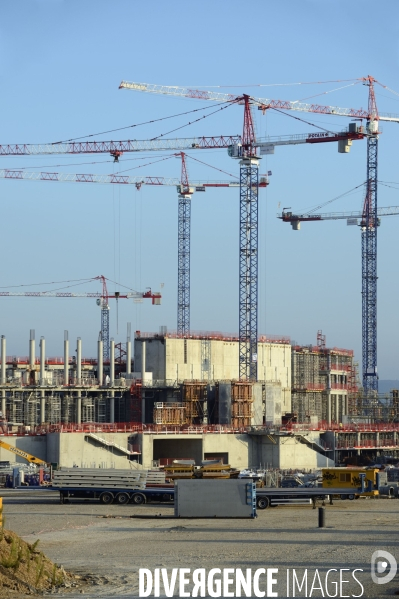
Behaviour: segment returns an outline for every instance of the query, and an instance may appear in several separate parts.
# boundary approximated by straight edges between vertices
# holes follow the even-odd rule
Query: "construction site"
[[[376,239],[379,216],[377,205],[377,155],[380,120],[399,122],[399,117],[378,114],[374,90],[377,81],[370,76],[361,79],[369,93],[368,110],[341,109],[293,102],[277,102],[278,109],[349,117],[353,120],[345,129],[289,136],[256,138],[253,109],[266,112],[274,101],[257,98],[167,86],[121,82],[120,89],[229,103],[233,102],[244,108],[243,135],[113,142],[80,142],[40,145],[0,146],[2,155],[79,154],[103,153],[117,162],[125,153],[174,150],[181,163],[181,179],[142,177],[50,174],[7,170],[0,175],[7,179],[127,185],[175,185],[178,199],[177,306],[177,329],[172,332],[162,325],[157,333],[136,331],[133,337],[128,323],[126,343],[116,343],[110,335],[109,298],[151,299],[153,305],[160,305],[161,293],[148,291],[109,294],[105,277],[99,275],[103,292],[81,294],[57,291],[1,292],[4,297],[95,297],[101,309],[101,327],[97,342],[97,356],[84,357],[81,338],[76,339],[76,351],[70,352],[68,331],[64,332],[63,349],[57,357],[46,356],[46,338],[38,340],[31,329],[27,357],[7,355],[7,339],[1,336],[0,392],[3,435],[9,436],[10,442],[50,463],[66,466],[101,466],[126,467],[126,459],[136,468],[148,468],[170,459],[218,459],[237,468],[310,468],[359,460],[374,461],[385,455],[398,456],[398,391],[394,389],[384,397],[378,393],[376,295]],[[326,346],[326,336],[319,330],[314,344],[300,346],[286,336],[260,335],[258,322],[259,270],[258,211],[259,189],[268,187],[270,173],[259,175],[259,163],[263,154],[273,154],[276,146],[307,144],[336,144],[339,154],[348,154],[354,141],[367,141],[367,183],[361,220],[362,260],[362,379],[352,350]],[[212,187],[237,187],[240,195],[238,294],[238,334],[192,331],[191,319],[191,196]],[[192,180],[188,175],[186,151],[227,148],[229,157],[239,162],[240,180],[218,181]],[[328,219],[328,215],[297,215],[283,210],[282,219],[298,231],[301,221]]]
[[[5,336],[1,337],[1,394],[2,430],[7,442],[48,462],[70,467],[126,467],[127,459],[134,468],[161,466],[175,459],[192,459],[199,463],[207,459],[218,459],[239,468],[314,468],[365,455],[370,461],[384,454],[399,456],[399,394],[394,390],[386,397],[376,396],[373,402],[365,402],[352,350],[327,348],[321,330],[317,335],[317,344],[303,347],[292,345],[288,338],[260,337],[258,345],[258,381],[240,381],[238,370],[239,339],[218,334],[200,334],[181,339],[176,333],[167,333],[164,326],[160,334],[135,333],[133,344],[129,338],[117,348],[111,339],[108,358],[104,358],[104,345],[100,337],[97,357],[85,358],[82,353],[82,339],[76,339],[76,354],[70,356],[68,333],[64,334],[64,356],[52,357],[46,355],[44,337],[37,343],[33,329],[28,340],[29,355],[25,357],[7,356]],[[0,448],[0,459],[9,460],[6,450]]]

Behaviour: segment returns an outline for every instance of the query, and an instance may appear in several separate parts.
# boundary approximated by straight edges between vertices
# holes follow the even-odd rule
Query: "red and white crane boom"
[[[217,102],[232,102],[244,104],[242,96],[218,92],[207,91],[184,87],[122,81],[119,87],[121,89],[130,89],[130,90],[177,97],[183,97],[191,99],[206,100]],[[264,110],[272,108],[278,109],[321,114],[365,119],[369,119],[369,111],[365,109],[343,108],[335,106],[327,106],[300,102],[296,101],[278,100],[254,97],[250,96],[250,101],[259,105],[259,109]],[[399,115],[388,113],[378,113],[378,119],[384,121],[399,122]]]
[[[141,92],[152,93],[194,99],[238,104],[244,106],[244,122],[242,140],[240,144],[233,144],[229,151],[230,156],[240,160],[240,228],[239,237],[240,241],[239,254],[240,258],[239,277],[239,375],[241,379],[257,380],[258,272],[258,189],[257,185],[259,158],[257,148],[265,154],[274,152],[274,143],[262,146],[256,138],[251,106],[256,105],[263,111],[272,108],[329,114],[354,117],[370,118],[370,113],[362,110],[343,109],[291,102],[274,101],[250,96],[246,94],[237,95],[199,90],[185,87],[167,86],[122,81],[119,87]],[[339,140],[338,151],[344,153],[349,151],[351,139]],[[328,137],[324,139],[315,135],[314,142],[330,141]],[[378,129],[378,122],[376,127],[372,128],[373,135]],[[296,143],[307,143],[306,138]],[[356,124],[353,124],[353,131],[357,132]],[[370,124],[369,119],[367,123],[369,129]]]
[[[227,148],[232,145],[241,141],[241,135],[234,135],[230,136],[198,137],[171,139],[139,140],[107,141],[65,142],[45,144],[0,144],[0,155],[34,155],[77,154],[83,153],[87,154],[108,153],[117,158],[124,153],[129,152],[158,151],[176,150],[181,151],[187,151],[193,149],[208,149]]]
[[[0,144],[0,156],[50,155],[63,154],[92,154],[107,153],[117,159],[125,153],[152,151],[188,151],[198,149],[226,149],[244,144],[241,134],[232,136],[205,137],[147,140],[139,140],[75,142],[48,144]],[[306,143],[337,142],[345,140],[363,139],[366,135],[363,128],[359,127],[352,131],[310,133],[280,136],[272,136],[256,139],[256,146],[260,148],[271,146],[299,144]],[[112,175],[119,180],[105,182],[129,182],[119,175]],[[132,178],[126,177],[127,180]]]
[[[83,174],[48,172],[38,172],[22,170],[0,169],[0,179],[36,181],[65,182],[106,184],[129,185],[134,185],[139,189],[142,185],[161,186],[174,186],[180,189],[181,183],[180,178],[175,178],[148,176],[127,176],[119,174],[98,175],[94,174]],[[205,191],[206,188],[229,187],[239,187],[239,181],[215,180],[216,181],[202,180],[190,181],[190,186],[194,187],[194,191]],[[264,175],[260,184],[261,187],[266,187],[267,179]]]

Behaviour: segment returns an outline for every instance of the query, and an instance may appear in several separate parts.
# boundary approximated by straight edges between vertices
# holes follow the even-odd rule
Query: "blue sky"
[[[381,1],[374,17],[375,3],[368,0],[310,0],[246,4],[235,0],[190,2],[74,0],[4,1],[0,5],[0,60],[1,112],[0,143],[42,143],[96,135],[94,139],[149,139],[194,120],[192,115],[103,135],[99,133],[207,106],[207,103],[118,90],[120,80],[198,87],[275,99],[301,100],[353,108],[367,107],[367,88],[354,80],[370,74],[388,88],[376,87],[379,111],[399,113],[399,12],[396,0]],[[138,291],[162,288],[163,302],[161,307],[121,300],[117,311],[112,303],[111,334],[123,342],[128,321],[134,330],[158,332],[160,324],[176,329],[177,267],[177,194],[173,187],[118,188],[112,186],[2,181],[2,273],[0,287],[36,284],[33,289],[51,289],[47,282],[90,278],[100,274]],[[302,344],[316,343],[317,330],[322,329],[329,346],[352,348],[361,363],[361,263],[359,230],[342,221],[304,224],[298,233],[275,218],[278,211],[289,205],[296,211],[324,203],[366,181],[366,141],[356,141],[349,155],[338,154],[336,144],[276,148],[275,155],[262,159],[260,172],[272,171],[270,187],[260,192],[260,226],[259,333],[288,336]],[[195,331],[238,332],[238,190],[226,189],[192,196],[191,328]],[[46,337],[48,354],[61,355],[64,328],[72,340],[82,336],[84,354],[93,356],[101,318],[93,299],[2,299],[0,332],[8,337],[8,354],[26,355],[30,328]],[[395,252],[398,217],[385,217],[378,232],[378,362],[380,378],[399,378],[396,347],[398,278]],[[0,168],[22,168],[75,173],[109,173],[123,171],[132,175],[180,176],[180,160],[173,158],[156,163],[160,155],[125,155],[116,166],[107,155],[0,157]],[[180,130],[169,137],[242,133],[242,108],[236,106]],[[397,125],[385,123],[379,145],[379,180],[397,182]],[[255,114],[259,136],[318,131],[310,125],[278,113]],[[221,151],[191,152],[192,157],[237,176],[239,165]],[[325,207],[324,212],[362,209],[362,189]],[[311,124],[338,130],[348,125],[348,119],[296,114]],[[225,179],[229,176],[188,159],[190,178]],[[399,205],[398,190],[380,185],[379,206]],[[95,283],[70,289],[95,292],[100,287]],[[123,288],[110,283],[110,291]]]

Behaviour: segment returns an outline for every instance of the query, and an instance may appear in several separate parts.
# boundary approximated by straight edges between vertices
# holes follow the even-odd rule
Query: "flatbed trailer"
[[[258,509],[266,509],[277,505],[306,504],[312,503],[314,507],[317,500],[323,501],[331,499],[333,495],[337,495],[342,499],[347,499],[351,500],[355,499],[356,495],[351,489],[345,488],[331,488],[327,489],[322,487],[290,488],[270,488],[264,487],[256,490],[256,504]]]
[[[105,505],[115,503],[121,505],[132,503],[136,505],[140,505],[149,501],[170,502],[174,501],[174,489],[166,487],[159,487],[139,489],[123,488],[106,488],[102,487],[96,488],[69,488],[58,488],[60,495],[60,503],[62,504],[72,499],[82,499],[84,500],[97,499]]]
[[[140,505],[152,501],[173,503],[175,488],[166,486],[158,486],[140,489],[122,488],[106,488],[102,487],[96,488],[58,488],[61,503],[74,499],[96,499],[105,505],[113,503],[124,505],[129,503]],[[300,488],[262,488],[256,489],[256,507],[261,510],[279,505],[315,505],[317,500],[321,501],[332,500],[333,496],[343,499],[353,500],[360,495],[347,488],[332,488],[326,489],[322,487]]]

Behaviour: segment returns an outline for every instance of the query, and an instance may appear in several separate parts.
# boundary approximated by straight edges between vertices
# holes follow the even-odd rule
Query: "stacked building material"
[[[185,409],[184,405],[180,402],[170,402],[166,403],[162,402],[156,402],[154,406],[153,420],[155,424],[176,425],[181,425],[185,423]]]

